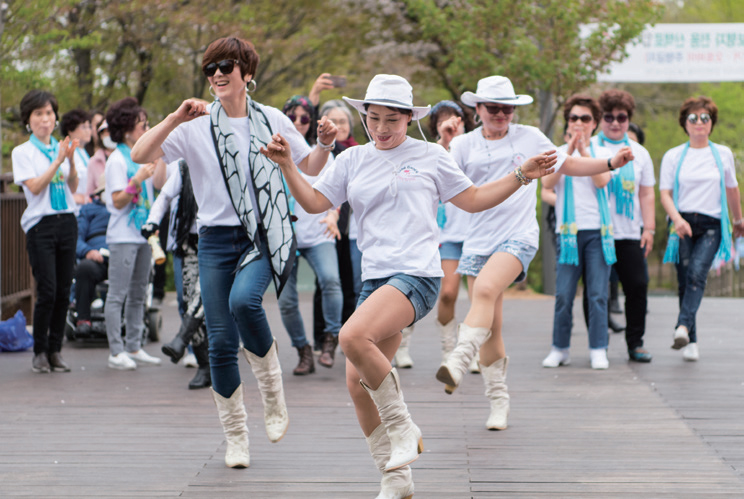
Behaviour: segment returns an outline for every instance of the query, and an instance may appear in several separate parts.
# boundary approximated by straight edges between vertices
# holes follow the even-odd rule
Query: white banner
[[[627,47],[628,57],[620,63],[615,63],[609,66],[607,73],[598,75],[598,81],[615,82],[703,82],[744,81],[744,23],[726,23],[718,24],[659,24],[646,28],[638,39]]]

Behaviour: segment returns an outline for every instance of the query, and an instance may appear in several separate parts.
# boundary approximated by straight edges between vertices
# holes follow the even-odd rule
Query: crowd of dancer
[[[320,75],[308,96],[292,96],[280,111],[252,100],[259,57],[251,42],[231,37],[211,42],[201,62],[214,102],[190,98],[151,129],[146,112],[133,97],[114,103],[103,116],[72,110],[61,118],[62,142],[54,138],[59,105],[51,93],[34,89],[21,100],[21,116],[31,139],[13,150],[13,172],[29,203],[21,221],[38,290],[34,316],[34,372],[70,371],[60,352],[74,271],[78,327],[90,327],[90,306],[96,282],[108,278],[105,312],[110,368],[127,370],[162,362],[142,349],[144,300],[153,256],[149,241],[168,225],[168,251],[172,250],[182,323],[176,336],[161,351],[176,363],[191,345],[200,367],[189,388],[211,387],[227,443],[226,466],[242,469],[250,464],[247,420],[237,356],[242,352],[256,377],[263,404],[266,434],[273,443],[283,438],[289,423],[275,338],[266,317],[262,296],[273,282],[282,321],[299,356],[294,375],[311,375],[316,363],[298,306],[297,261],[304,256],[318,278],[313,342],[320,366],[333,367],[338,344],[345,355],[347,387],[373,458],[382,475],[380,498],[407,498],[414,494],[411,464],[423,450],[422,432],[409,415],[397,369],[414,365],[408,343],[415,323],[437,306],[436,323],[441,334],[442,362],[435,376],[450,394],[463,382],[466,370],[480,371],[491,408],[485,425],[490,431],[507,429],[509,398],[506,381],[509,360],[503,329],[503,293],[512,283],[522,281],[538,249],[537,182],[541,178],[543,200],[555,207],[557,286],[551,349],[542,366],[551,369],[569,363],[573,300],[579,278],[583,279],[591,368],[608,369],[608,289],[613,265],[625,293],[626,341],[630,361],[650,362],[653,356],[643,347],[648,283],[646,264],[656,228],[653,162],[645,148],[628,134],[636,104],[628,92],[612,89],[595,99],[582,93],[568,98],[563,110],[565,144],[559,147],[535,127],[513,123],[516,110],[534,99],[516,93],[508,77],[486,76],[458,102],[444,100],[433,107],[414,105],[412,86],[401,76],[379,74],[370,81],[364,98],[320,103],[321,92],[340,83],[328,74]],[[660,172],[661,201],[670,222],[666,260],[676,264],[679,286],[680,314],[672,332],[672,346],[691,362],[699,359],[695,320],[713,258],[730,259],[733,237],[744,236],[740,197],[731,149],[709,141],[719,112],[709,97],[689,98],[680,108],[679,123],[690,140],[664,154]],[[454,307],[464,275],[471,306],[459,324]],[[356,113],[369,141],[359,146],[351,134]],[[427,116],[436,143],[426,140],[420,121]],[[422,139],[407,135],[412,124]]]

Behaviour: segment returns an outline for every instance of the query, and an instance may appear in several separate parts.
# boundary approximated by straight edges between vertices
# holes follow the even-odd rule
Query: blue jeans
[[[364,280],[362,289],[357,308],[375,291],[385,285],[389,285],[394,287],[404,294],[414,308],[415,316],[413,321],[409,326],[426,316],[433,308],[436,305],[441,285],[441,277],[429,277],[413,276],[405,274],[396,274],[389,277]]]
[[[323,318],[325,323],[325,332],[337,337],[341,326],[341,318],[343,303],[337,253],[334,243],[323,243],[312,247],[299,249],[299,254],[306,259],[315,273],[321,289]],[[290,336],[293,348],[301,348],[308,344],[303,321],[299,308],[297,284],[298,259],[297,259],[291,274],[278,300],[282,321]]]
[[[680,325],[686,326],[689,332],[690,342],[696,343],[696,315],[703,297],[707,280],[707,274],[720,245],[721,237],[721,223],[719,219],[696,213],[679,213],[690,224],[692,231],[692,237],[679,238],[679,263],[675,264],[677,272],[680,313],[675,328]]]
[[[261,257],[240,268],[241,256],[253,246],[242,227],[217,226],[213,227],[201,227],[199,235],[199,264],[200,282],[208,334],[211,375],[214,390],[224,397],[230,397],[241,382],[238,364],[238,353],[241,340],[246,349],[260,357],[266,356],[274,340],[262,304],[263,296],[272,281],[272,274],[267,245],[261,241]]]
[[[589,320],[588,332],[589,336],[589,345],[591,349],[607,348],[608,344],[607,304],[610,267],[605,261],[602,246],[601,234],[599,230],[579,230],[577,236],[579,265],[558,264],[556,275],[556,296],[553,329],[553,346],[560,349],[566,349],[570,347],[573,303],[579,278],[584,274],[586,291],[589,299],[589,308],[588,312]]]

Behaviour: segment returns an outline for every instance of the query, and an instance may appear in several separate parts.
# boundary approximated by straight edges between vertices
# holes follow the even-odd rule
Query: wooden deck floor
[[[679,352],[669,349],[677,307],[676,298],[651,298],[646,345],[655,356],[651,365],[628,364],[622,335],[611,336],[609,371],[597,372],[590,370],[585,327],[576,320],[571,366],[550,370],[539,366],[551,343],[552,298],[506,300],[505,333],[511,361],[508,381],[512,399],[509,429],[497,433],[484,429],[488,408],[480,375],[469,375],[457,393],[447,396],[434,377],[440,356],[433,314],[418,323],[412,344],[415,367],[401,372],[406,400],[414,419],[424,432],[425,452],[413,466],[417,498],[744,498],[744,363],[742,359],[744,300],[705,298],[699,317],[701,362],[684,363]],[[32,374],[30,353],[0,354],[0,497],[374,498],[379,482],[344,386],[343,360],[332,369],[321,368],[308,378],[290,375],[297,358],[282,327],[273,297],[267,298],[267,309],[279,343],[291,423],[286,437],[275,445],[265,437],[256,386],[247,364],[241,362],[251,431],[251,468],[242,471],[225,468],[225,445],[210,392],[185,389],[194,371],[170,364],[128,372],[113,371],[106,366],[107,348],[66,344],[63,354],[73,367],[72,373]],[[167,340],[177,328],[175,306],[170,298],[164,307]],[[306,323],[310,317],[308,296],[301,297]],[[468,302],[458,302],[458,317],[465,316]],[[160,351],[157,344],[146,347],[152,354]]]

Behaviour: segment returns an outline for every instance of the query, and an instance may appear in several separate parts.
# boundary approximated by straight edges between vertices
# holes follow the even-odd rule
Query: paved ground
[[[651,298],[646,345],[656,357],[650,365],[629,364],[621,335],[613,335],[609,352],[610,370],[597,372],[590,370],[585,327],[576,320],[572,366],[551,370],[539,366],[550,345],[553,299],[539,298],[506,300],[505,332],[511,361],[508,383],[513,398],[509,429],[497,433],[483,428],[488,411],[480,375],[470,375],[454,395],[446,395],[434,376],[440,357],[433,315],[418,323],[412,344],[415,368],[401,371],[405,396],[413,416],[423,431],[426,451],[413,466],[417,498],[744,498],[744,365],[742,358],[744,300],[705,298],[699,317],[701,362],[683,363],[680,353],[669,348],[677,307],[676,298]],[[320,367],[309,378],[290,375],[297,358],[280,323],[274,297],[267,298],[267,307],[279,344],[291,421],[286,438],[272,445],[265,436],[255,382],[247,364],[242,363],[251,434],[251,468],[244,470],[227,469],[223,464],[225,445],[210,392],[185,389],[194,371],[170,364],[126,373],[106,368],[107,350],[99,345],[66,345],[63,354],[74,367],[72,373],[32,374],[30,353],[0,353],[0,497],[374,498],[380,478],[373,466],[345,390],[342,362],[331,370]],[[177,329],[175,303],[170,297],[164,308],[167,340]],[[303,314],[309,323],[309,295],[302,295]],[[466,314],[467,300],[458,303],[458,318]],[[159,352],[159,343],[146,347],[152,353]]]

